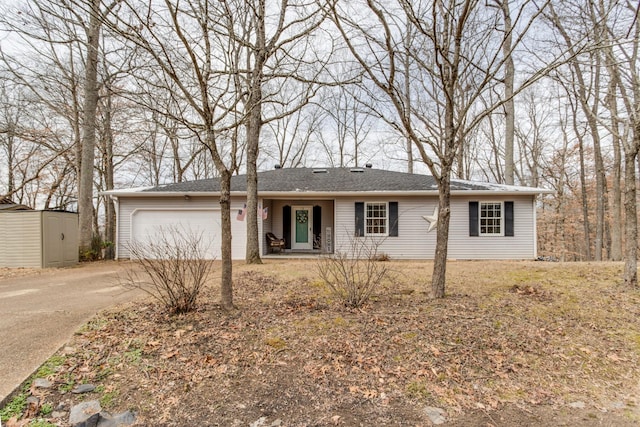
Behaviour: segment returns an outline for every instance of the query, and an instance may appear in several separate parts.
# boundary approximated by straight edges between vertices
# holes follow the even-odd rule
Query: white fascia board
[[[287,192],[269,191],[259,192],[259,197],[268,198],[288,199],[297,198],[303,199],[324,198],[347,197],[388,197],[411,196],[438,196],[438,190],[419,191],[362,191],[328,192],[302,191]],[[487,196],[510,195],[526,195],[553,194],[555,191],[539,188],[523,187],[497,188],[492,190],[487,189],[479,190],[451,190],[451,196]],[[102,192],[99,194],[121,197],[183,197],[186,195],[193,197],[218,197],[220,193],[211,191],[207,192],[196,192],[186,191],[182,192],[170,191],[142,191],[139,189],[135,191],[129,190],[114,190]],[[246,197],[246,191],[235,191],[230,193],[230,196],[242,196]]]
[[[452,196],[463,196],[467,195],[480,196],[497,196],[506,195],[510,196],[527,195],[552,194],[556,192],[552,190],[543,189],[539,188],[527,188],[523,187],[522,190],[477,190],[452,190],[451,193]]]

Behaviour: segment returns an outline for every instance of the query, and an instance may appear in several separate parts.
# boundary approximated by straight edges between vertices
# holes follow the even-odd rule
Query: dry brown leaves
[[[138,409],[143,425],[184,425],[204,422],[208,425],[246,425],[263,416],[285,420],[284,425],[349,425],[354,422],[381,425],[428,425],[420,408],[426,405],[444,407],[451,415],[476,408],[490,411],[507,403],[564,405],[575,400],[588,400],[596,405],[609,400],[635,401],[638,392],[640,341],[640,292],[623,288],[619,283],[619,264],[452,263],[449,268],[449,297],[439,301],[427,300],[425,263],[394,263],[393,268],[401,272],[394,287],[381,290],[373,302],[360,311],[340,307],[313,274],[313,263],[275,263],[262,266],[237,266],[234,287],[238,313],[226,314],[217,305],[217,286],[211,286],[197,313],[170,317],[151,304],[138,304],[125,311],[106,313],[86,327],[71,344],[77,350],[68,356],[57,377],[57,384],[90,382],[102,386],[103,392],[110,393],[113,408]]]

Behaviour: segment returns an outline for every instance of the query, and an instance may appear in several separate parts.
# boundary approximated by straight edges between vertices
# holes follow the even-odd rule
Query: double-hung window
[[[372,236],[388,236],[388,204],[384,202],[367,202],[365,205],[365,235]]]
[[[387,202],[355,202],[354,211],[355,209],[355,237],[371,236],[388,237],[397,237],[399,234],[399,210],[397,201],[391,201]]]
[[[499,236],[503,235],[502,227],[503,225],[503,206],[501,202],[480,202],[480,236]]]
[[[497,236],[514,237],[514,201],[469,201],[469,236]]]

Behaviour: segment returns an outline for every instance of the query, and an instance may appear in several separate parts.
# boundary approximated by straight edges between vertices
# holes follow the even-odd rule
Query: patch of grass
[[[108,409],[114,406],[114,405],[119,394],[116,390],[112,390],[114,391],[107,392],[103,394],[99,401],[100,401],[100,406],[103,408]]]
[[[44,403],[40,408],[40,413],[42,416],[46,416],[52,413],[53,411],[53,405],[49,403]]]
[[[420,381],[413,381],[408,383],[406,387],[406,391],[408,396],[415,399],[424,400],[428,399],[432,397],[428,387],[424,382]]]
[[[101,381],[107,378],[112,375],[114,371],[111,367],[107,366],[104,366],[97,372],[96,377],[96,381]]]
[[[64,364],[66,357],[57,355],[48,359],[38,370],[35,375],[35,378],[45,378],[56,373],[58,368]]]
[[[279,350],[283,349],[287,347],[287,343],[286,342],[283,338],[279,337],[271,337],[266,339],[265,340],[265,344],[277,350]]]
[[[137,365],[141,362],[142,356],[142,349],[135,348],[128,351],[124,353],[124,359],[128,362],[132,364]]]
[[[345,327],[348,325],[348,321],[342,317],[341,316],[337,316],[339,317],[334,318],[333,323],[334,326],[339,327]]]
[[[108,323],[107,319],[100,317],[96,317],[82,326],[75,335],[82,335],[86,333],[94,331],[98,331],[104,328]]]
[[[63,394],[68,393],[74,388],[75,384],[75,382],[70,378],[66,378],[66,380],[58,387],[58,391]]]
[[[31,421],[28,425],[30,427],[56,427],[56,424],[53,424],[48,421],[44,419],[36,419]]]
[[[0,420],[5,422],[14,416],[18,416],[22,414],[26,408],[27,404],[27,393],[20,393],[13,398],[5,407],[0,410]]]
[[[411,332],[406,332],[402,334],[402,338],[403,338],[406,340],[412,340],[416,339],[418,335],[417,332],[413,332],[413,331]]]

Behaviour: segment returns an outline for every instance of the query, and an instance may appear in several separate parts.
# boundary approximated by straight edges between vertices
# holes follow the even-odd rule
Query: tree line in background
[[[82,246],[87,250],[94,235],[107,242],[115,240],[115,213],[112,201],[99,193],[105,190],[214,177],[221,178],[223,242],[230,243],[229,178],[236,173],[248,174],[248,262],[259,262],[256,209],[250,207],[257,202],[257,170],[274,166],[357,166],[369,162],[379,167],[432,174],[438,182],[440,211],[433,289],[435,296],[443,296],[451,178],[461,178],[548,188],[556,192],[539,200],[539,253],[562,260],[626,260],[625,281],[637,284],[637,176],[640,129],[639,32],[638,1],[426,0],[364,1],[315,0],[140,1],[136,0],[32,0],[4,6],[0,18],[0,150],[0,192],[21,203],[40,208],[79,209]],[[223,304],[232,308],[230,246],[223,246]]]

